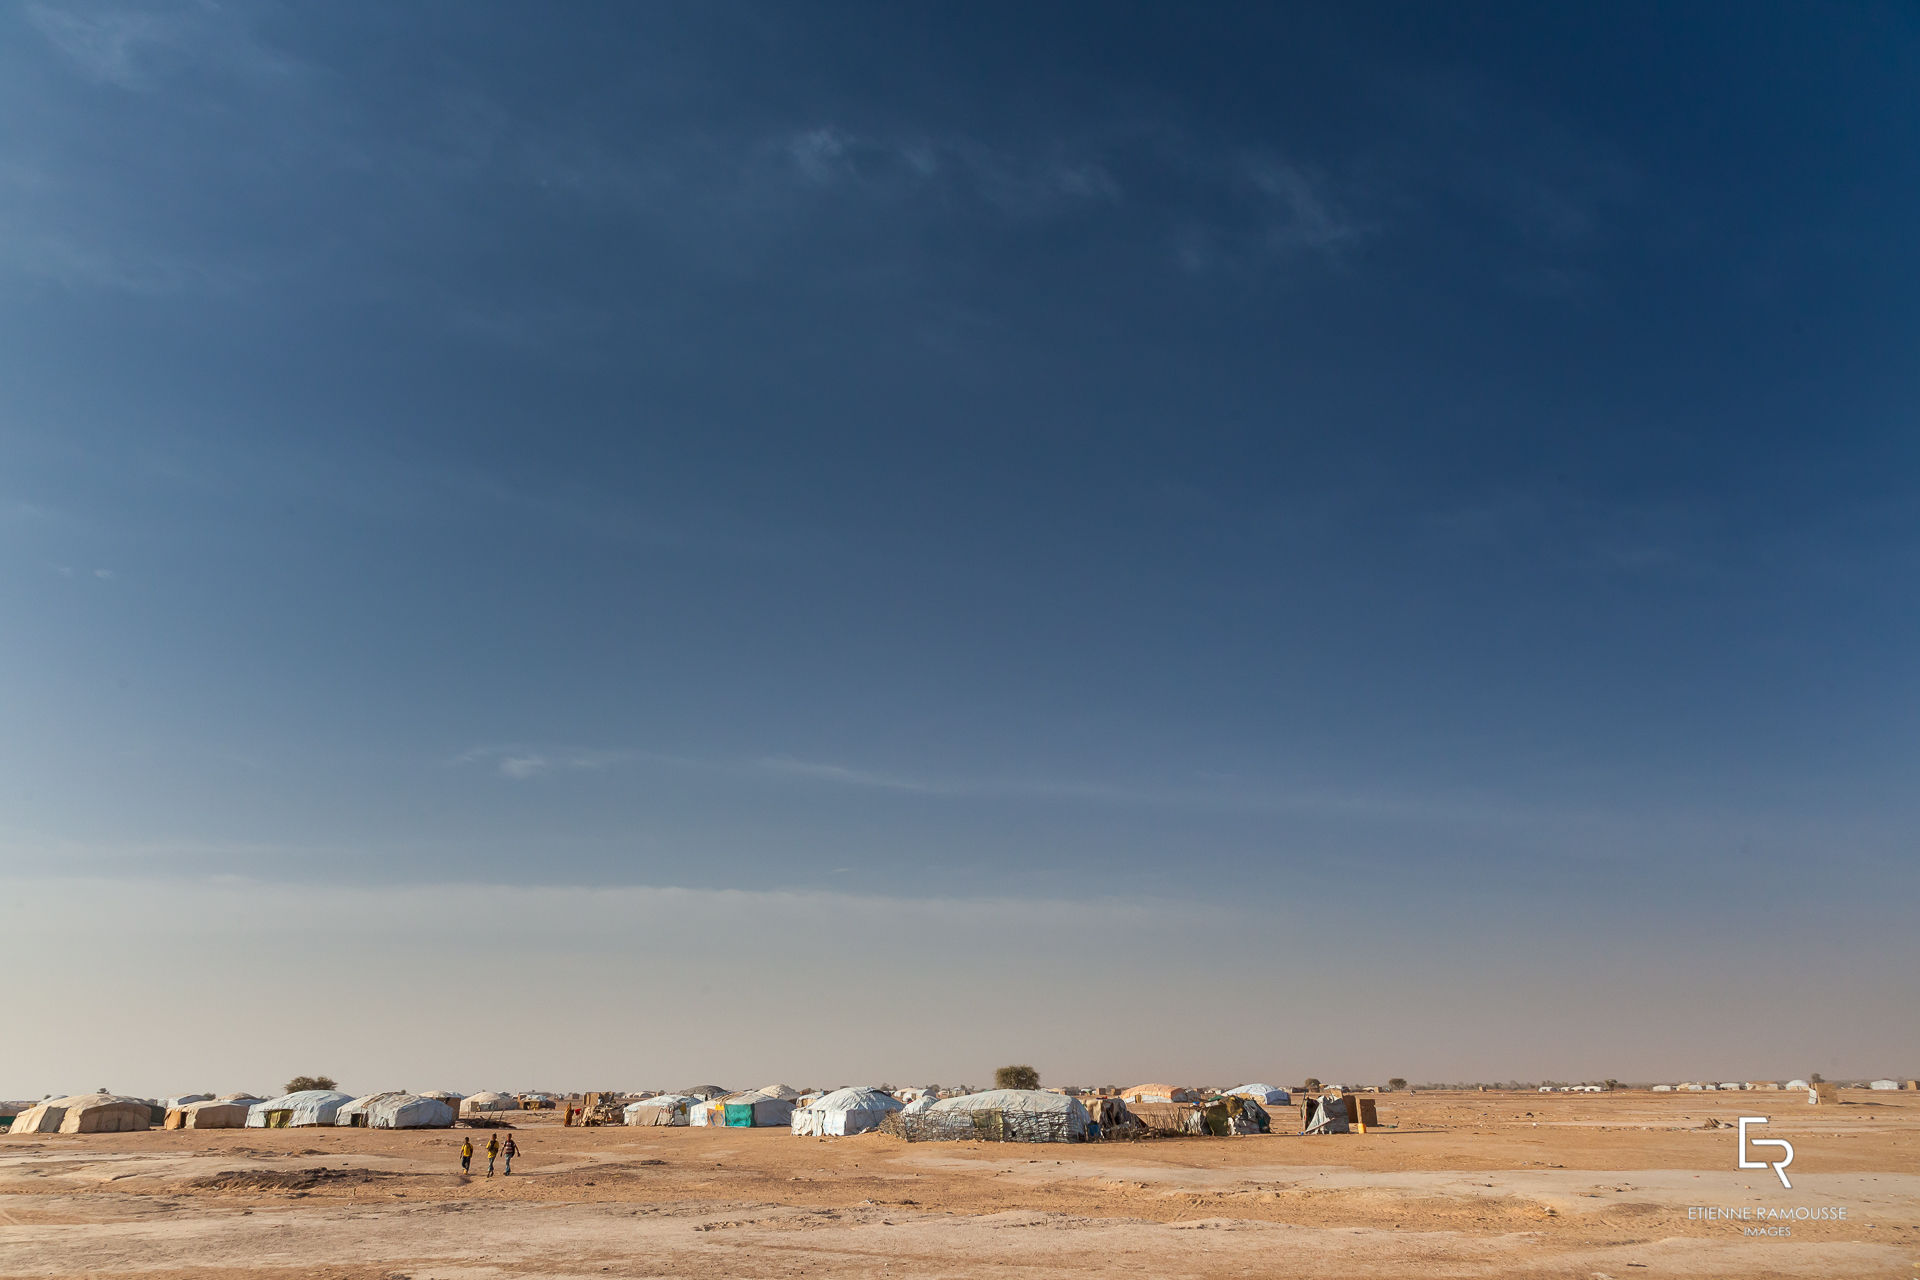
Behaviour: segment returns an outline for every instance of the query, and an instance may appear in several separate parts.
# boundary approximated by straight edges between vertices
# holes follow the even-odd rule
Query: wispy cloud
[[[455,757],[451,763],[457,767],[486,767],[501,777],[520,782],[556,773],[603,771],[622,764],[647,760],[664,763],[668,758],[634,751],[565,747],[544,747],[506,744],[475,747]]]
[[[236,12],[221,4],[205,3],[156,8],[127,5],[67,5],[30,2],[23,11],[28,22],[83,75],[98,83],[134,92],[154,89],[166,64],[196,63],[251,77],[285,75],[294,68],[291,61],[258,41]]]
[[[955,788],[910,778],[900,777],[832,764],[798,760],[788,757],[766,757],[757,762],[758,768],[777,774],[851,786],[927,794],[958,794]]]

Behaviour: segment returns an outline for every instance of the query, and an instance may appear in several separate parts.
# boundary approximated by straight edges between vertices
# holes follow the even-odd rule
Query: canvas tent
[[[1291,1100],[1289,1092],[1285,1089],[1259,1083],[1241,1085],[1226,1091],[1226,1095],[1248,1097],[1262,1104],[1289,1105]]]
[[[724,1099],[724,1124],[728,1127],[784,1127],[790,1125],[795,1105],[789,1099],[773,1097],[756,1091]]]
[[[1120,1095],[1128,1102],[1192,1102],[1198,1100],[1194,1093],[1189,1089],[1162,1083],[1140,1084],[1124,1090]]]
[[[689,1122],[689,1107],[695,1100],[683,1095],[665,1094],[626,1105],[623,1112],[625,1123],[630,1126],[686,1126]]]
[[[914,1122],[935,1130],[926,1136],[957,1137],[963,1136],[1002,1141],[1068,1141],[1086,1138],[1090,1119],[1085,1107],[1075,1098],[1042,1090],[996,1089],[937,1101],[931,1108],[915,1117]]]
[[[225,1102],[214,1100],[203,1100],[168,1109],[162,1126],[167,1129],[245,1128],[250,1104],[236,1102]]]
[[[189,1094],[165,1099],[161,1104],[166,1110],[172,1110],[193,1103],[212,1100],[213,1095],[202,1093],[191,1093]]]
[[[257,1128],[283,1128],[333,1125],[340,1107],[354,1100],[349,1094],[329,1090],[305,1090],[255,1104],[249,1108],[246,1127]]]
[[[784,1084],[773,1084],[762,1086],[754,1091],[767,1097],[787,1101],[797,1101],[802,1095],[801,1091]]]
[[[96,1093],[55,1098],[42,1101],[16,1117],[10,1129],[11,1133],[68,1134],[139,1131],[150,1128],[152,1107],[146,1101],[114,1095]]]
[[[1304,1106],[1304,1121],[1302,1134],[1320,1133],[1331,1134],[1351,1132],[1348,1113],[1343,1097],[1323,1096],[1311,1099]]]
[[[854,1087],[840,1089],[823,1096],[810,1105],[793,1111],[790,1123],[792,1134],[803,1136],[844,1136],[876,1130],[890,1113],[903,1110],[902,1104],[894,1097],[878,1089]]]
[[[687,1124],[693,1127],[724,1127],[726,1123],[726,1097],[710,1099],[697,1099],[689,1105]]]
[[[430,1090],[422,1092],[419,1096],[436,1099],[447,1104],[456,1115],[461,1111],[465,1099],[464,1095],[451,1091],[443,1091]]]
[[[454,1124],[456,1116],[452,1106],[441,1098],[400,1092],[380,1095],[366,1111],[366,1127],[379,1129],[449,1128]]]
[[[481,1091],[462,1100],[459,1111],[463,1114],[515,1111],[520,1109],[518,1099],[512,1095],[491,1091]]]

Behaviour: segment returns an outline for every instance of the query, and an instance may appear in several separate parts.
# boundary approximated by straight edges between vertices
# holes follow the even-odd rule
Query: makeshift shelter
[[[1142,1102],[1150,1103],[1185,1102],[1199,1101],[1193,1090],[1162,1083],[1153,1083],[1134,1086],[1121,1091],[1122,1098],[1129,1103]]]
[[[705,1084],[687,1087],[676,1091],[678,1094],[704,1101],[710,1100],[724,1096],[730,1091],[721,1086],[712,1084]]]
[[[802,1136],[845,1136],[876,1130],[891,1113],[905,1110],[898,1099],[878,1089],[854,1087],[840,1089],[825,1095],[806,1107],[798,1108],[792,1112],[790,1123],[792,1133]]]
[[[1088,1099],[1083,1103],[1089,1111],[1091,1136],[1110,1136],[1139,1132],[1147,1128],[1134,1115],[1125,1101],[1118,1097],[1107,1096]]]
[[[483,1091],[464,1098],[460,1105],[460,1114],[505,1112],[519,1110],[519,1100],[512,1095],[491,1091]]]
[[[723,1096],[718,1098],[696,1100],[689,1105],[688,1116],[688,1124],[693,1127],[726,1127],[726,1104],[727,1098]]]
[[[369,1127],[369,1115],[374,1104],[388,1097],[397,1096],[394,1092],[382,1092],[355,1098],[341,1106],[335,1112],[333,1123],[338,1127]]]
[[[1674,1086],[1670,1084],[1658,1084],[1651,1086],[1651,1091],[1656,1092],[1674,1092]]]
[[[333,1125],[340,1107],[355,1100],[350,1095],[332,1090],[304,1090],[255,1104],[249,1108],[246,1127],[259,1128],[283,1128]]]
[[[794,1109],[794,1103],[789,1099],[768,1096],[757,1091],[724,1099],[724,1124],[728,1127],[783,1127],[790,1125]]]
[[[456,1115],[453,1107],[444,1100],[436,1097],[406,1093],[391,1093],[380,1096],[367,1111],[366,1128],[382,1129],[449,1128],[455,1123]]]
[[[1788,1082],[1784,1087],[1788,1090],[1803,1090],[1809,1088],[1808,1080],[1796,1078]]]
[[[191,1093],[166,1099],[160,1104],[169,1111],[197,1102],[212,1100],[213,1095],[202,1093]]]
[[[774,1084],[761,1087],[754,1091],[767,1097],[787,1101],[797,1101],[802,1095],[801,1091],[784,1084]]]
[[[660,1095],[627,1105],[623,1110],[624,1122],[630,1126],[686,1126],[689,1122],[689,1109],[695,1100],[683,1095]]]
[[[1304,1105],[1304,1112],[1302,1134],[1342,1134],[1351,1132],[1349,1116],[1344,1097],[1322,1096],[1308,1100]]]
[[[930,1094],[922,1094],[908,1103],[902,1108],[905,1113],[916,1114],[931,1109],[940,1099]]]
[[[204,1129],[245,1127],[248,1118],[249,1104],[237,1102],[224,1102],[210,1099],[169,1108],[163,1122],[165,1129]]]
[[[151,1105],[144,1100],[97,1093],[46,1099],[16,1116],[10,1129],[10,1133],[63,1134],[140,1131],[151,1127]]]
[[[428,1090],[422,1092],[419,1096],[436,1099],[445,1103],[453,1110],[456,1115],[461,1111],[465,1097],[457,1092]]]
[[[1086,1108],[1075,1098],[1042,1090],[997,1089],[940,1100],[924,1111],[910,1116],[903,1111],[889,1117],[885,1129],[912,1140],[971,1140],[1041,1142],[1082,1140],[1087,1136],[1090,1122]]]
[[[1899,1087],[1898,1082],[1892,1079],[1877,1079],[1870,1082],[1868,1087],[1873,1090],[1890,1091],[1897,1091]]]
[[[9,1132],[13,1134],[56,1134],[64,1117],[67,1098],[63,1097],[46,1099],[31,1105],[14,1116]]]
[[[1262,1104],[1289,1105],[1292,1098],[1286,1089],[1258,1083],[1241,1085],[1226,1091],[1226,1096],[1238,1096],[1249,1097]]]
[[[1122,1103],[1133,1126],[1152,1133],[1204,1135],[1207,1131],[1203,1108],[1190,1102],[1128,1102],[1122,1099]]]

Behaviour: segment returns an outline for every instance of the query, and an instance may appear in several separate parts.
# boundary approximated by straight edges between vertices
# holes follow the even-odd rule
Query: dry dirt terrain
[[[1171,1139],[1072,1146],[906,1143],[890,1138],[802,1139],[778,1130],[566,1129],[530,1118],[516,1131],[525,1150],[512,1178],[460,1175],[456,1151],[466,1131],[242,1130],[0,1138],[0,1277],[214,1277],[220,1280],[500,1280],[507,1277],[1187,1277],[1741,1277],[1920,1277],[1920,1095],[1847,1091],[1843,1106],[1808,1107],[1800,1094],[1564,1095],[1439,1093],[1381,1098],[1383,1129],[1360,1136]],[[1790,1191],[1769,1170],[1737,1171],[1734,1130],[1703,1126],[1745,1114],[1774,1117],[1764,1134],[1795,1143]],[[1772,1224],[1690,1218],[1691,1206],[1846,1209],[1844,1220],[1786,1222],[1789,1235],[1747,1233]]]

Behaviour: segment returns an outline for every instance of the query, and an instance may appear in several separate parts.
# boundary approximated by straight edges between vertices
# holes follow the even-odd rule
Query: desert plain
[[[483,1147],[486,1131],[228,1130],[0,1137],[0,1277],[86,1277],[90,1280],[507,1280],[512,1277],[1097,1277],[1562,1277],[1603,1280],[1667,1277],[1920,1277],[1920,1094],[1845,1090],[1842,1105],[1807,1106],[1802,1093],[1556,1094],[1437,1092],[1382,1096],[1379,1128],[1365,1134],[1298,1137],[1288,1127],[1298,1111],[1276,1109],[1275,1135],[1054,1145],[906,1142],[877,1134],[819,1140],[772,1129],[564,1128],[542,1112],[513,1117],[522,1154],[511,1177],[460,1174],[456,1152],[468,1134]],[[1796,1150],[1787,1190],[1771,1170],[1738,1170],[1734,1121],[1743,1114],[1771,1117],[1764,1136],[1790,1139]],[[1825,1217],[1761,1217],[1767,1208]]]

